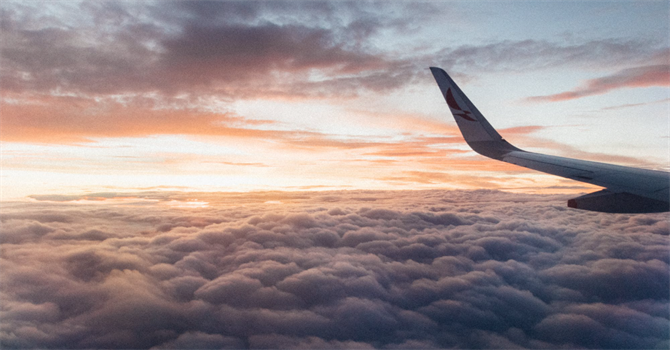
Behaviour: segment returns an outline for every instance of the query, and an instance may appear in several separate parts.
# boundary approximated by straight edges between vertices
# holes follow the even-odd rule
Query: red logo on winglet
[[[457,103],[452,93],[450,87],[447,91],[446,96],[445,95],[446,99],[448,105],[451,109],[459,111],[459,113],[452,113],[456,116],[458,116],[469,121],[477,121],[471,116],[471,112],[463,110],[460,107]]]

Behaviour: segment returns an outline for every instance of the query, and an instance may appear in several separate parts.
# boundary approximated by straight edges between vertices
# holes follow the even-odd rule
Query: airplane
[[[651,170],[555,156],[525,151],[514,146],[503,139],[443,69],[436,67],[429,67],[467,144],[476,152],[487,157],[538,171],[600,186],[605,189],[568,200],[567,206],[571,208],[610,213],[650,213],[670,211],[670,172]]]

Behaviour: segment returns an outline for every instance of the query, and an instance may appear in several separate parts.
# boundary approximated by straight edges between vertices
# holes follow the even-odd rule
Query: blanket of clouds
[[[137,194],[101,193],[84,196],[34,196],[32,202],[5,202],[1,216],[0,347],[5,348],[627,348],[669,348],[669,231],[667,214],[637,215],[593,213],[566,208],[566,195],[529,195],[481,190],[477,191],[375,191],[219,193],[148,192]]]

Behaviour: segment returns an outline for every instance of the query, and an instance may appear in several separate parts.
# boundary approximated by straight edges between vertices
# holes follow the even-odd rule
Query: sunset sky
[[[78,194],[103,191],[173,190],[208,191],[370,189],[499,189],[526,192],[586,192],[593,187],[485,159],[465,145],[427,67],[444,67],[503,136],[520,148],[559,155],[657,169],[668,169],[669,34],[668,1],[521,1],[368,2],[254,1],[240,2],[2,1],[1,8],[1,160],[2,200],[41,194]]]

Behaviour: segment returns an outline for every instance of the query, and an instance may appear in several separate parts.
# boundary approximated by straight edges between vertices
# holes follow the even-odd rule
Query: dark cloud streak
[[[83,3],[84,11],[94,23],[89,27],[60,26],[36,28],[21,21],[21,15],[11,9],[3,10],[3,89],[13,91],[50,91],[57,88],[65,92],[92,94],[142,93],[156,90],[171,95],[195,90],[223,96],[259,95],[282,90],[273,72],[305,73],[310,69],[325,70],[329,76],[387,69],[395,63],[377,52],[368,52],[359,45],[349,45],[347,27],[325,29],[313,23],[273,23],[263,17],[270,7],[277,14],[287,11],[275,8],[271,2],[187,2],[170,2],[168,6],[135,5],[124,8],[112,3]],[[316,4],[305,3],[291,6],[315,15],[326,10],[330,23],[337,23],[337,15],[328,3]],[[365,26],[359,22],[351,27],[352,35],[365,42],[380,23],[368,22]],[[99,30],[111,21],[114,26],[107,30]]]

